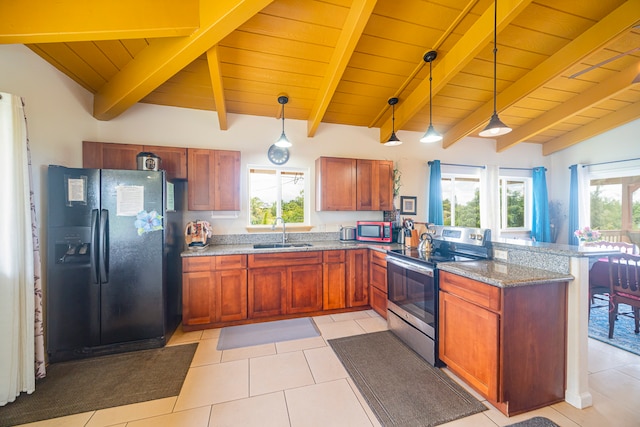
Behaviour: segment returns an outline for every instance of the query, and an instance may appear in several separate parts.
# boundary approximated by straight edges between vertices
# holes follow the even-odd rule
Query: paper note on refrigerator
[[[116,216],[135,216],[144,209],[144,186],[129,186],[121,185],[116,187],[116,198],[117,209]]]

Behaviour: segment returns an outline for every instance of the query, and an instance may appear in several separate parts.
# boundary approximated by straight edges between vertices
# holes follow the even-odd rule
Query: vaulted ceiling
[[[313,137],[325,122],[380,128],[380,142],[387,141],[393,129],[388,98],[396,97],[394,130],[426,131],[430,121],[429,64],[432,68],[432,119],[434,127],[445,136],[441,146],[449,147],[467,136],[476,136],[486,124],[494,109],[494,3],[490,0],[150,0],[55,1],[32,0],[0,3],[0,43],[22,43],[95,95],[92,115],[101,120],[113,119],[138,102],[216,111],[222,131],[232,126],[228,113],[280,117],[279,94],[289,96],[284,116],[307,121],[308,136]],[[515,130],[497,139],[496,149],[501,152],[521,142],[542,143],[545,156],[640,117],[640,0],[499,0],[497,12],[497,39],[496,104],[500,119]],[[423,60],[425,52],[436,50],[437,58],[430,64]]]

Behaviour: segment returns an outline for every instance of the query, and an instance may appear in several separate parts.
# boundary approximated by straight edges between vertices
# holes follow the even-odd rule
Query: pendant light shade
[[[396,146],[402,144],[402,141],[396,136],[395,131],[395,127],[394,129],[395,123],[394,107],[397,102],[398,102],[398,98],[397,97],[393,97],[388,100],[388,104],[392,106],[392,133],[388,141],[383,144],[386,146]]]
[[[493,51],[494,73],[494,86],[493,109],[493,113],[488,124],[478,135],[482,137],[493,137],[503,135],[509,133],[512,129],[503,123],[499,118],[497,112],[497,71],[497,0],[495,0],[494,5],[494,47]]]
[[[429,81],[430,93],[429,103],[430,107],[429,113],[430,115],[430,123],[428,129],[420,140],[420,142],[425,143],[429,143],[441,141],[443,137],[440,133],[435,130],[432,123],[432,64],[433,60],[437,57],[437,51],[429,51],[424,55],[423,60],[429,63],[430,67]]]
[[[278,103],[282,105],[282,111],[281,115],[282,123],[282,132],[280,137],[275,143],[276,146],[284,148],[291,147],[292,143],[288,140],[285,134],[284,127],[284,122],[285,118],[284,111],[284,106],[288,101],[288,96],[278,96]]]

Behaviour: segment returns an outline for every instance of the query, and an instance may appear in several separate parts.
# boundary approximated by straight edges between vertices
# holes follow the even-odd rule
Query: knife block
[[[419,238],[418,231],[416,230],[411,230],[411,236],[405,239],[406,247],[413,248],[417,248],[419,244]]]

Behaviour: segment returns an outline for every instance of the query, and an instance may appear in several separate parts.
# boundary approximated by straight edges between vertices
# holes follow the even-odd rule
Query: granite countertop
[[[253,243],[239,244],[228,244],[210,245],[201,249],[188,249],[180,253],[182,257],[227,255],[242,254],[276,253],[283,252],[319,251],[326,250],[355,249],[371,249],[383,252],[388,250],[400,248],[402,246],[396,243],[385,244],[369,242],[329,240],[327,241],[313,241],[305,244],[310,246],[300,246],[302,242],[290,242],[293,246],[281,248],[254,249]]]
[[[481,260],[479,261],[451,262],[439,263],[438,269],[499,287],[512,287],[546,283],[570,281],[574,280],[574,275],[558,273],[546,270],[490,260]]]
[[[497,238],[491,241],[491,244],[494,249],[522,249],[531,252],[540,252],[551,255],[557,255],[571,257],[598,257],[620,252],[615,249],[606,249],[594,246],[580,246],[541,242],[537,242],[526,240]]]

